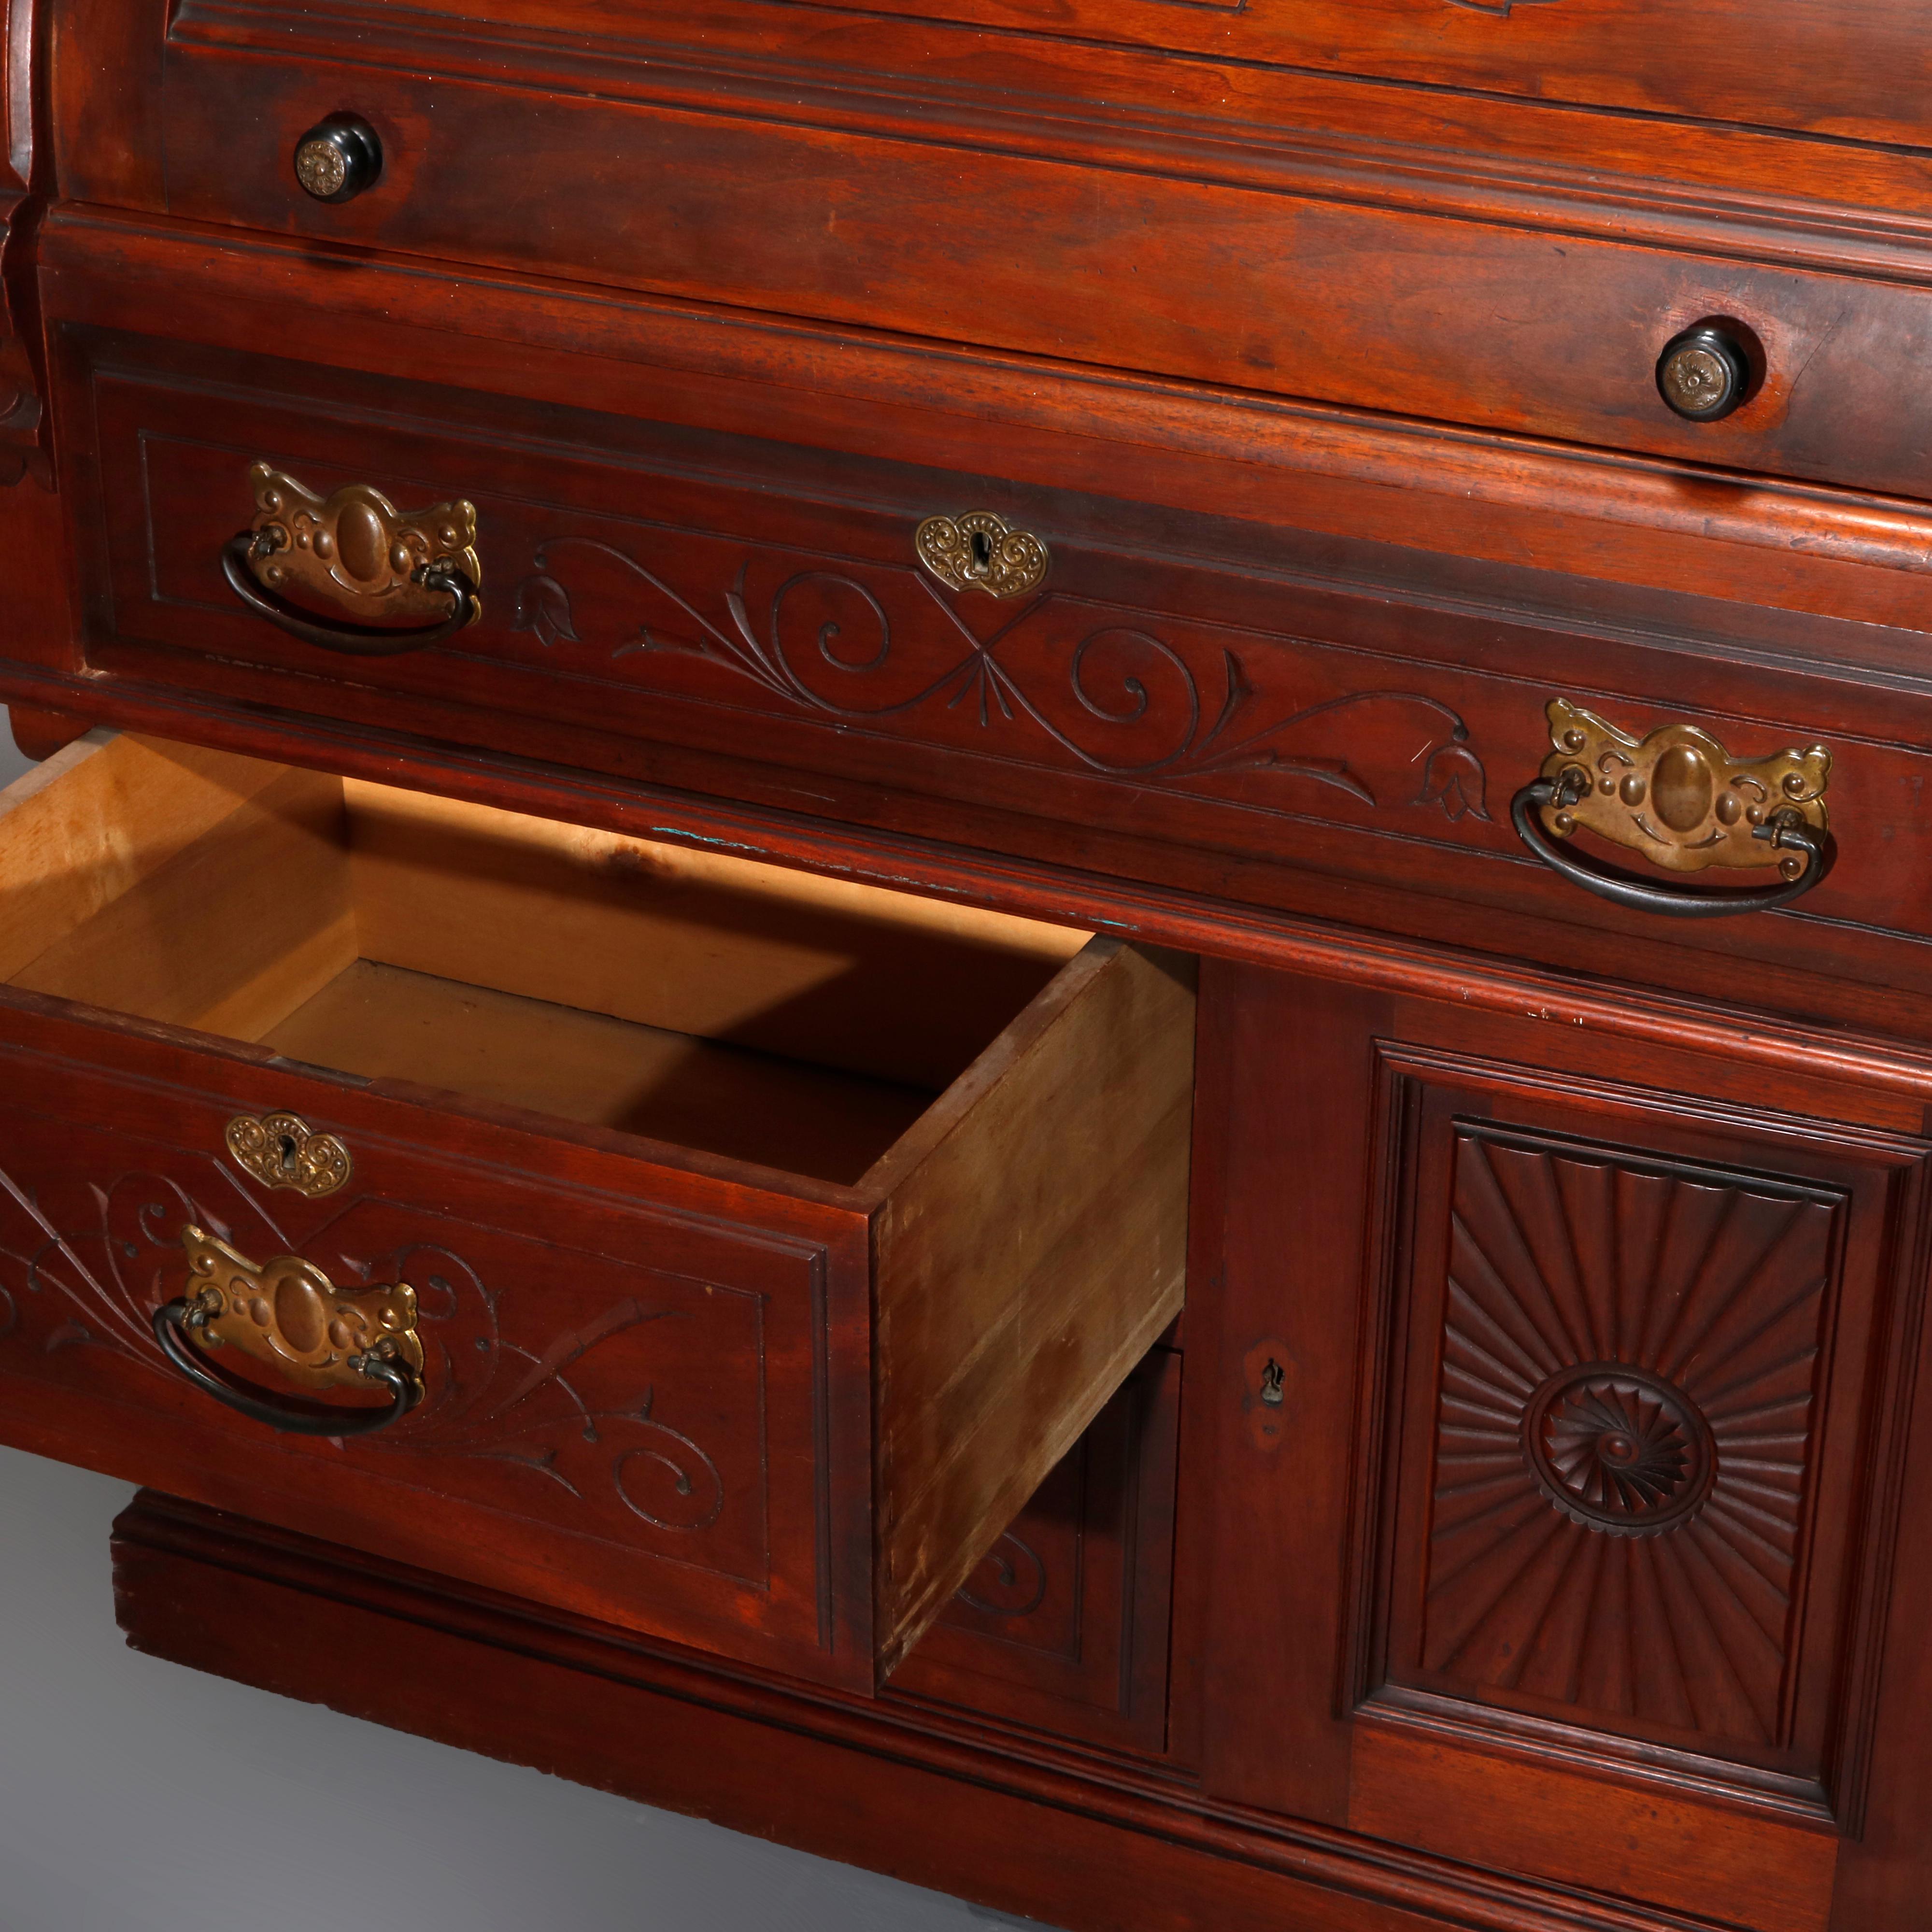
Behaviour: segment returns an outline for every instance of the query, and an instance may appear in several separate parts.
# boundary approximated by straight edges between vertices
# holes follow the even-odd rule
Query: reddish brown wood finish
[[[1393,994],[1371,995],[1211,964],[1204,976],[1203,1092],[1225,1095],[1218,1140],[1197,1160],[1196,1254],[1222,1274],[1190,1317],[1194,1383],[1222,1393],[1190,1413],[1182,1550],[1212,1550],[1214,1581],[1182,1598],[1208,1659],[1204,1776],[1210,1790],[1457,1856],[1758,1928],[1854,1924],[1845,1900],[1898,1884],[1896,1820],[1923,1814],[1923,1786],[1876,1772],[1910,1726],[1874,1696],[1916,1643],[1892,1593],[1916,1574],[1922,1528],[1899,1516],[1927,1268],[1925,1094],[1905,1109],[1790,1058],[1779,1072],[1645,1042],[1607,998],[1591,1033]],[[1622,1401],[1688,1516],[1652,1529],[1642,1504],[1600,1505],[1564,1443],[1604,1438],[1604,1400]],[[1284,1370],[1280,1426],[1256,1427],[1257,1365]]]
[[[1157,1773],[1119,1766],[1096,1777],[1091,1763],[945,1715],[865,1708],[772,1682],[723,1675],[580,1620],[533,1614],[529,1606],[149,1492],[116,1526],[116,1582],[122,1624],[136,1648],[290,1695],[720,1821],[1082,1932],[1276,1932],[1285,1923],[1326,1932],[1706,1932],[1691,1920],[1619,1906],[1211,1801]],[[356,1666],[372,1642],[394,1667],[377,1674]]]
[[[1074,1740],[1156,1757],[1168,1750],[1169,1733],[1169,1604],[1172,1574],[1175,1465],[1182,1369],[1178,1352],[1155,1351],[1057,1468],[891,1681],[891,1691]]]
[[[531,275],[474,274],[404,257],[152,224],[72,208],[51,214],[40,254],[50,308],[68,320],[254,352],[281,344],[291,309],[329,321],[303,330],[301,349],[310,364],[449,384],[710,430],[732,429],[848,451],[862,423],[866,450],[905,460],[1262,521],[1276,530],[1380,539],[1442,556],[1472,558],[1916,628],[1923,625],[1927,513],[1915,500],[1811,488],[1702,465],[1617,459],[1545,442],[1358,414],[1081,366],[1060,358],[973,355],[861,330],[718,314],[704,307],[594,290]],[[1347,553],[1322,547],[1324,576]],[[1544,584],[1543,602],[1562,596],[1561,579]]]
[[[1167,1461],[1178,1364],[1151,1377],[1052,1478],[1012,1534],[1043,1560],[1030,1643],[1006,1616],[958,1606],[902,1674],[904,1695],[866,1704],[770,1673],[860,1684],[868,1475],[858,1410],[829,1445],[794,1440],[809,1406],[804,1325],[778,1348],[766,1402],[794,1475],[832,1470],[827,1537],[779,1550],[764,1595],[693,1567],[655,1621],[634,1613],[655,1557],[515,1514],[524,1472],[347,1490],[327,1456],[269,1449],[176,1414],[136,1368],[49,1327],[22,1288],[9,1427],[33,1445],[272,1518],[278,1529],[149,1496],[118,1539],[124,1616],[137,1642],[206,1666],[939,1883],[1085,1932],[1916,1932],[1932,1892],[1922,1303],[1932,1148],[1925,36],[1904,0],[1847,10],[1819,0],[12,0],[0,164],[0,690],[44,745],[86,718],[1139,934],[1208,954],[1196,1112],[1189,1373],[1177,1463]],[[1565,694],[1638,728],[1694,718],[1739,753],[1821,739],[1838,868],[1790,913],[1681,927],[1608,908],[1534,867],[1508,831],[1510,794],[1542,762],[1544,704]],[[723,1255],[821,1277],[850,1304],[827,1336],[830,1373],[866,1322],[864,1216],[810,1188],[785,1197],[782,1228],[742,1178],[671,1160],[668,1182],[592,1131],[536,1133],[506,1118],[272,1071],[392,1154],[418,1214],[456,1215],[499,1256],[523,1238],[473,1164],[521,1164],[532,1202],[610,1196],[567,1310],[645,1264],[596,1258],[662,1218]],[[346,667],[238,614],[215,568],[246,510],[245,464],[465,496],[484,519],[485,623],[457,649]],[[76,1144],[147,1138],[172,1184],[200,1184],[172,1125],[272,1070],[246,1050],[212,1054],[165,1031],[9,1001],[24,1073],[6,1104],[59,1115]],[[1037,601],[952,598],[920,576],[909,545],[920,518],[992,508],[1036,531],[1054,556]],[[1658,350],[1709,315],[1754,344],[1750,400],[1720,423],[1670,416],[1652,382]],[[289,166],[295,137],[322,112],[359,109],[386,148],[380,184],[324,206]],[[742,1402],[730,1337],[677,1366]],[[1650,1490],[1607,1486],[1597,1444],[1630,1436]],[[467,1511],[506,1511],[506,1555],[484,1566]],[[375,1642],[404,1666],[376,1682],[340,1663]],[[646,1328],[586,1348],[629,1373]],[[16,1124],[65,1209],[73,1175]]]
[[[0,1430],[14,1440],[378,1550],[406,1547],[457,1574],[820,1681],[875,1689],[1174,1316],[1182,1298],[1193,1012],[1191,963],[1048,931],[915,934],[885,895],[792,908],[740,866],[668,878],[641,849],[584,848],[567,827],[461,825],[400,794],[346,798],[339,782],[99,734],[0,799]],[[257,1268],[293,1256],[344,1292],[398,1282],[422,1317],[422,1401],[377,1434],[286,1436],[232,1413],[168,1363],[150,1324],[156,1308],[193,1289],[184,1249],[208,1232]],[[677,1055],[644,1076],[669,1110],[651,1120],[572,1106],[550,1081],[575,1021],[616,1056],[627,1027]],[[304,1188],[250,1167],[232,1127],[277,1114],[338,1143],[334,1186]],[[389,974],[437,997],[404,1013],[365,992],[341,1032],[298,1030],[344,979]],[[897,1082],[835,1072],[842,1028],[877,1069],[896,1030],[878,1007],[956,1006],[936,1028],[906,1027]],[[578,981],[532,985],[504,918],[578,950]],[[912,1084],[950,1026],[984,1001],[933,1090]],[[495,1000],[482,1066],[461,1043],[469,1010]],[[440,1028],[458,1048],[434,1062],[407,1058],[410,1039]],[[407,896],[427,908],[428,955],[412,955]],[[281,1295],[232,1304],[270,1328]],[[766,1059],[791,1071],[776,1085],[744,1084]],[[618,984],[590,985],[602,949]],[[666,1004],[627,1010],[648,982]],[[268,1404],[292,1398],[266,1367]]]
[[[695,0],[620,11],[588,0],[448,0],[393,18],[346,4],[320,4],[292,16],[249,4],[180,4],[165,32],[135,0],[70,2],[61,11],[91,33],[118,87],[73,70],[59,76],[63,168],[82,170],[90,198],[164,206],[157,106],[140,94],[168,56],[246,53],[257,77],[303,60],[380,70],[404,61],[432,75],[558,97],[753,110],[763,117],[820,124],[928,130],[1064,156],[1157,153],[1170,171],[1210,145],[1218,179],[1273,172],[1386,204],[1448,202],[1646,233],[1696,225],[1729,248],[1794,242],[1822,258],[1912,234],[1921,182],[1911,142],[1788,136],[1809,118],[1807,97],[1874,93],[1878,67],[1856,65],[1849,35],[1869,51],[1890,40],[1905,53],[1893,70],[1912,105],[1912,22],[1896,8],[1826,26],[1844,61],[1760,59],[1756,41],[1726,40],[1720,61],[1679,59],[1648,8],[1520,17],[1504,27],[1420,4],[1288,15],[1279,6],[1146,4],[1110,10],[1097,37],[1091,8],[1063,10],[1049,26],[1004,1],[948,9],[797,8],[744,0],[724,12]],[[1451,63],[1477,50],[1536,97],[1530,112],[1506,92],[1378,80],[1371,46],[1397,46],[1407,33],[1411,58]],[[1550,27],[1559,40],[1616,45],[1615,65],[1580,93],[1552,83]],[[1810,58],[1824,17],[1798,0],[1753,10],[1768,44]],[[1708,119],[1719,86],[1755,85],[1754,112]],[[1640,112],[1606,114],[1582,104],[1642,87]],[[1821,238],[1821,217],[1856,207],[1864,218]],[[86,151],[110,127],[126,145],[112,160]],[[1708,16],[1714,37],[1728,35],[1738,9],[1727,4]],[[1018,30],[988,33],[981,22],[1004,10]],[[1312,17],[1322,23],[1313,40],[1294,32]],[[1660,197],[1659,181],[1694,191]]]
[[[45,107],[41,95],[41,31],[37,0],[9,0],[0,10],[0,489],[15,485],[29,472],[43,489],[51,486],[41,332],[32,271],[33,238],[52,172],[51,156],[40,138]]]
[[[22,754],[31,759],[42,761],[84,735],[92,728],[88,720],[65,713],[14,706],[9,710],[9,722],[14,740]]]
[[[1918,386],[1898,381],[1932,326],[1932,297],[1922,278],[1861,282],[1595,240],[1289,196],[1146,160],[1114,172],[998,151],[992,140],[905,139],[777,124],[747,100],[710,113],[613,104],[560,88],[427,83],[407,44],[385,48],[382,68],[240,58],[170,48],[165,116],[169,209],[176,215],[543,272],[1401,413],[1922,496],[1932,485]],[[1733,318],[1761,345],[1764,374],[1751,400],[1721,424],[1686,424],[1666,408],[1652,375],[1661,350],[1680,331],[1714,315]],[[286,158],[326,99],[352,108],[378,129],[386,157],[382,182],[340,209],[313,203],[294,183]],[[648,198],[572,190],[598,177],[652,181]],[[279,44],[283,16],[263,9],[252,38]],[[547,172],[537,194],[503,171],[533,164]],[[232,4],[218,10],[230,34],[248,20]]]
[[[266,1051],[188,1052],[133,1024],[90,1026],[58,1015],[59,1003],[14,994],[4,1013],[6,1215],[4,1431],[9,1442],[376,1550],[405,1549],[444,1569],[616,1621],[634,1620],[807,1675],[870,1674],[867,1584],[841,1604],[868,1564],[863,1540],[832,1529],[843,1499],[866,1513],[872,1481],[864,1407],[829,1400],[833,1381],[855,1372],[866,1390],[864,1220],[804,1199],[754,1215],[740,1186],[692,1173],[651,1187],[635,1161],[288,1071]],[[349,1444],[287,1437],[232,1417],[166,1368],[147,1328],[150,1310],[180,1289],[180,1226],[214,1226],[257,1262],[298,1252],[339,1282],[418,1278],[442,1393],[402,1434]],[[312,1203],[256,1187],[220,1155],[229,1118],[280,1107],[358,1148],[358,1174],[344,1194]],[[58,1233],[64,1265],[32,1270],[31,1257]]]
[[[1577,360],[1578,321],[1623,310],[1582,310],[1550,286],[1547,351],[1516,309],[1459,320],[1420,291],[1442,274],[1450,306],[1469,298],[1437,259],[1470,237],[1441,229],[1422,250],[1384,218],[1390,203],[1508,210],[1507,226],[1473,244],[1510,250],[1524,228],[1548,230],[1557,284],[1592,252],[1568,245],[1581,229],[1626,244],[1646,228],[1730,260],[1891,254],[1909,283],[1924,238],[1905,157],[1876,142],[1777,140],[1780,122],[1842,137],[1856,124],[1805,94],[1841,75],[1804,0],[1755,10],[1762,42],[1787,55],[1738,61],[1732,8],[1700,16],[1725,50],[1659,57],[1646,8],[1586,22],[1527,6],[1506,25],[1480,8],[1399,5],[1348,14],[1348,31],[1273,10],[1151,4],[1150,36],[1067,18],[995,38],[969,24],[748,5],[635,17],[555,5],[422,10],[403,20],[340,8],[298,18],[229,2],[180,8],[160,24],[124,0],[118,25],[166,79],[138,129],[164,194],[130,169],[112,200],[439,255],[512,260],[653,285],[703,281],[800,313],[927,303],[940,334],[1016,343],[1029,317],[1070,346],[1077,329],[1102,345],[1096,359],[1178,367],[1164,358],[1192,346],[1250,382],[1333,395],[1354,381],[1403,391],[1395,406],[1424,413],[1433,337],[1436,375],[1453,386],[1489,358],[1514,407],[1559,409]],[[372,118],[390,155],[384,184],[352,206],[314,208],[296,190],[286,164],[294,141],[320,112],[352,105]],[[1292,274],[1303,324],[1285,332],[1270,307],[1216,336],[1190,301],[1189,256],[1219,271],[1240,236],[1266,232],[1273,244],[1237,256],[1246,272],[1222,287],[1258,296],[1269,274]],[[1023,224],[1087,297],[1054,316],[1051,286],[1010,250],[986,258],[991,284],[965,278],[978,239]],[[1913,67],[1905,15],[1863,16],[1856,52],[1834,19],[1839,59]],[[1364,224],[1376,273],[1341,266],[1299,230],[1327,219]],[[650,213],[609,190],[638,166],[674,174],[670,224],[653,232]],[[1444,79],[1469,56],[1473,86],[1424,105],[1409,88],[1419,48]],[[1725,128],[1666,123],[1720,106],[1720,77],[1762,76]],[[798,219],[766,199],[738,224],[728,218],[739,181],[801,195]],[[1804,373],[1804,345],[1774,300],[1765,312],[1790,380]],[[1642,436],[1645,390],[1612,379],[1612,416]],[[1510,112],[1483,90],[1499,72],[1540,97],[1537,111]],[[1558,104],[1634,104],[1618,95],[1640,73],[1644,118],[1566,112]],[[1567,50],[1608,62],[1579,88],[1546,64]],[[1760,418],[1718,432],[1727,452],[1781,413],[1774,382]],[[536,204],[527,170],[539,169],[549,218],[539,225],[510,212]],[[1882,218],[1840,217],[1828,243],[1829,203],[1861,202]],[[838,177],[839,221],[815,219],[827,176]],[[84,141],[92,104],[78,94],[65,124]],[[1685,177],[1662,201],[1635,190],[1645,178]],[[1862,436],[1891,434],[1881,406],[1862,412]],[[913,194],[917,172],[951,151],[928,192]],[[736,245],[693,248],[714,220]],[[1640,259],[1625,249],[1600,265],[1614,278]],[[1642,340],[1649,304],[1632,303],[1628,324]],[[1827,430],[1828,462],[1858,440]],[[1868,67],[1838,83],[1874,94]],[[1366,296],[1359,335],[1340,312]]]
[[[1900,690],[1907,640],[1841,626],[1834,640],[1891,686],[1863,688],[1801,650],[1740,680],[1748,639],[1710,647],[1449,610],[1414,585],[1402,603],[1276,574],[1262,532],[972,476],[716,436],[304,373],[284,362],[241,364],[154,344],[76,338],[71,420],[96,450],[100,501],[79,504],[90,615],[89,668],[122,680],[482,746],[736,795],[807,800],[820,814],[895,823],[1146,878],[1208,880],[1216,892],[1439,934],[1467,932],[1472,904],[1581,928],[1560,952],[1508,922],[1480,927],[1500,947],[1607,968],[1654,922],[1614,910],[1529,861],[1508,824],[1508,800],[1547,755],[1546,702],[1561,692],[1634,730],[1693,716],[1742,754],[1822,741],[1832,746],[1838,868],[1797,918],[1707,922],[1676,928],[1667,975],[1702,952],[1809,966],[1915,992],[1927,988],[1928,832],[1912,805],[1926,774],[1912,733],[1923,701]],[[249,454],[266,454],[318,489],[371,478],[407,504],[463,495],[480,505],[484,621],[444,648],[381,660],[341,659],[285,637],[239,607],[218,573],[220,547],[249,513]],[[1010,605],[944,589],[916,562],[912,531],[924,514],[994,506],[1048,541],[1054,561],[1042,591]],[[1042,830],[1058,823],[1102,827],[1071,844]]]

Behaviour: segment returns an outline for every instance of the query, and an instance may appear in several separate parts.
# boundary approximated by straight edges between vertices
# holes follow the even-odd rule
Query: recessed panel
[[[1713,1171],[1569,1150],[1465,1126],[1454,1130],[1426,1550],[1418,1552],[1422,1615],[1408,1650],[1414,1680],[1480,1700],[1562,1707],[1592,1726],[1630,1734],[1694,1733],[1709,1748],[1776,1746],[1786,1739],[1797,1580],[1820,1415],[1818,1379],[1832,1294],[1841,1198]]]
[[[1384,1283],[1389,1332],[1378,1540],[1360,1711],[1492,1744],[1639,1773],[1669,1763],[1678,1778],[1844,1824],[1857,1808],[1858,1719],[1843,1688],[1858,1660],[1858,1590],[1875,1558],[1857,1457],[1880,1364],[1872,1355],[1900,1198],[1897,1148],[1828,1125],[1641,1089],[1546,1079],[1531,1070],[1460,1063],[1396,1078],[1387,1160],[1397,1219]]]

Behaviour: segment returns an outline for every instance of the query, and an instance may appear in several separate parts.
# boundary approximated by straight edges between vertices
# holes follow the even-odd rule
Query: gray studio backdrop
[[[938,1894],[134,1654],[112,1622],[108,1526],[133,1493],[126,1485],[0,1449],[0,1932],[972,1932],[1014,1924]],[[25,770],[0,716],[0,784]]]

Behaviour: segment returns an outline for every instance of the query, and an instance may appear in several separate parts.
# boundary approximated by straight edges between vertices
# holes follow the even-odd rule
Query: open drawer
[[[1048,926],[182,746],[97,734],[0,796],[0,1436],[20,1446],[714,1652],[864,1690],[888,1673],[1178,1310],[1182,1297],[1192,1051],[1192,962]]]

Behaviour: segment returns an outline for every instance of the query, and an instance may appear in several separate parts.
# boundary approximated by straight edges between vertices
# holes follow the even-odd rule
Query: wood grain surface
[[[1186,963],[1097,940],[1060,964],[1079,936],[718,859],[690,862],[628,842],[236,758],[95,734],[0,795],[13,975],[0,1006],[8,1069],[0,1130],[0,1357],[8,1439],[333,1533],[373,1552],[399,1538],[472,1580],[867,1690],[886,1676],[1176,1314],[1181,1300],[1193,999]],[[184,1291],[185,1228],[208,1228],[258,1266],[296,1252],[340,1287],[409,1281],[430,1333],[423,1401],[397,1427],[346,1452],[238,1420],[168,1371],[148,1328],[154,1306]],[[340,1192],[291,1202],[226,1157],[230,1120],[290,1111],[356,1149]],[[971,1064],[925,1088],[872,1070],[944,1066],[943,1042],[899,1067],[865,1024],[886,980],[900,1004],[950,1003],[937,1038]],[[490,1159],[463,1153],[476,1130],[508,1136]],[[514,1518],[515,1533],[482,1534],[489,1511]]]

